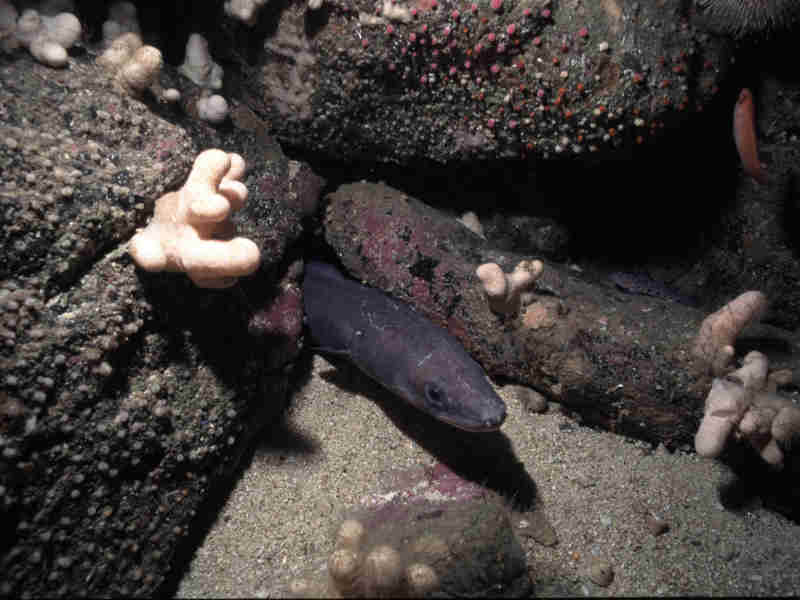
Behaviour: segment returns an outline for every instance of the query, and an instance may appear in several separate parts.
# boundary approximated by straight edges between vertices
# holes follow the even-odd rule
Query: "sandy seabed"
[[[556,546],[546,547],[529,538],[522,539],[536,596],[701,595],[796,595],[800,593],[800,526],[754,502],[738,511],[726,510],[719,501],[719,486],[733,477],[725,465],[687,453],[653,449],[648,444],[582,426],[552,407],[546,414],[528,414],[510,385],[497,390],[508,405],[508,417],[502,429],[535,485],[544,511],[558,538]],[[353,369],[336,369],[324,357],[314,356],[312,373],[294,394],[280,440],[262,439],[189,567],[178,589],[177,597],[281,597],[289,580],[324,568],[342,512],[376,489],[387,471],[437,463],[437,459],[392,421],[380,405],[400,401]],[[594,584],[589,575],[594,560],[607,559],[615,574],[607,588]],[[669,530],[655,536],[665,523]]]

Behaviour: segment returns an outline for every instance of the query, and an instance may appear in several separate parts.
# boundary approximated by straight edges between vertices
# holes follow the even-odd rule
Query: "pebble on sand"
[[[589,573],[589,578],[596,584],[602,587],[607,587],[613,581],[614,575],[613,568],[609,562],[603,558],[599,557],[594,557],[591,563]]]

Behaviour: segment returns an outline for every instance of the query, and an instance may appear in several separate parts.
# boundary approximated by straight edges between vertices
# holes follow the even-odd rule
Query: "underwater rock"
[[[324,565],[315,567],[274,591],[299,597],[312,592],[325,597],[462,597],[467,596],[524,597],[533,590],[523,551],[515,536],[506,504],[500,496],[460,477],[442,464],[432,467],[401,472],[393,478],[401,487],[372,494],[362,499],[359,505],[348,510],[335,533],[333,546]]]
[[[115,91],[100,67],[86,53],[71,57],[68,75],[35,62],[25,51],[5,57],[0,78],[0,115],[2,122],[0,205],[0,500],[6,533],[0,546],[0,596],[115,596],[148,597],[162,595],[188,558],[177,550],[192,546],[210,498],[227,485],[253,435],[286,407],[288,373],[298,349],[303,306],[290,269],[305,212],[316,204],[320,180],[303,164],[288,159],[255,121],[219,132],[187,118],[178,126],[166,119],[174,108],[155,107]],[[225,292],[199,290],[182,276],[136,271],[125,244],[146,221],[158,196],[180,187],[201,145],[237,149],[253,167],[244,175],[254,210],[240,227],[261,248],[261,272]]]
[[[542,260],[544,267],[518,315],[504,315],[493,312],[474,269],[481,263],[495,262],[508,272],[521,261],[535,258],[497,250],[446,214],[407,194],[382,184],[363,182],[343,185],[326,197],[325,238],[335,250],[347,274],[414,306],[418,311],[453,334],[493,379],[526,384],[581,415],[583,422],[673,448],[693,442],[699,413],[711,383],[706,356],[691,351],[707,314],[685,304],[650,296],[609,293],[607,281],[599,284],[578,270]],[[794,368],[798,358],[785,352],[795,344],[790,333],[765,324],[750,323],[747,335],[771,340],[767,349],[781,369]]]
[[[606,587],[613,581],[614,575],[614,571],[612,566],[605,558],[599,557],[592,557],[589,569],[589,577],[597,586]]]
[[[272,123],[278,139],[308,151],[349,160],[365,159],[406,165],[424,161],[448,163],[486,159],[562,156],[583,158],[639,148],[712,101],[728,68],[729,45],[727,39],[697,31],[692,4],[674,0],[659,2],[506,2],[496,11],[488,3],[384,2],[382,7],[365,0],[352,0],[345,6],[308,15],[305,4],[265,5],[258,18],[270,28],[262,52],[247,52],[248,35],[229,35],[230,58],[247,77],[242,78],[243,96],[259,100],[250,104]]]

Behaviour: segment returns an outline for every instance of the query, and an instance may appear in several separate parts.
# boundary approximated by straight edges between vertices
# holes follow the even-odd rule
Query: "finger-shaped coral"
[[[134,32],[128,32],[120,35],[114,39],[106,50],[97,58],[96,62],[102,66],[111,70],[115,71],[121,68],[133,55],[135,51],[143,45],[140,35]]]
[[[410,597],[421,597],[431,593],[439,587],[439,578],[435,571],[431,566],[420,563],[413,563],[406,568],[405,577]]]
[[[793,437],[800,434],[800,407],[792,405],[790,406],[785,406],[776,416],[772,424],[771,432],[773,437],[780,442],[790,443]]]
[[[254,25],[257,20],[258,10],[265,4],[266,0],[227,0],[224,5],[225,13],[232,17],[239,19],[248,25]]]
[[[400,553],[391,546],[384,544],[376,547],[367,554],[364,560],[362,576],[367,584],[365,593],[379,597],[396,595],[401,588],[404,574],[404,564]]]
[[[767,454],[762,451],[762,457],[772,464],[779,465],[783,463],[783,450],[790,448],[797,437],[800,436],[800,408],[795,405],[786,405],[777,414],[772,422],[771,431],[772,440],[765,450],[769,450]]]
[[[335,546],[324,561],[309,557],[308,569],[298,577],[293,573],[287,581],[277,583],[270,595],[302,597],[391,598],[454,597],[496,595],[507,597],[527,597],[532,587],[524,559],[524,552],[515,534],[508,506],[503,498],[473,482],[463,479],[443,464],[395,473],[401,486],[380,489],[362,498],[358,506],[351,508],[335,531]]]
[[[695,448],[698,454],[705,457],[716,457],[721,453],[730,434],[741,420],[750,402],[751,394],[742,386],[730,380],[715,378],[712,383],[712,387],[706,400],[705,413],[695,437]]]
[[[221,66],[212,60],[205,37],[197,33],[192,33],[187,40],[185,59],[178,69],[183,74],[200,87],[218,89],[222,88],[224,71]]]
[[[494,313],[513,314],[520,310],[522,295],[535,281],[541,274],[543,270],[543,265],[541,261],[521,261],[510,274],[505,274],[500,266],[495,263],[487,263],[480,265],[475,272],[481,282],[489,303],[490,308]]]
[[[117,76],[117,82],[127,91],[133,95],[138,95],[155,83],[163,63],[161,52],[153,46],[145,45],[136,50],[130,60],[123,65]]]
[[[763,353],[756,351],[751,351],[746,355],[742,361],[742,367],[731,373],[728,378],[738,380],[747,390],[763,390],[766,386],[768,370],[768,362],[767,358]]]
[[[80,21],[73,13],[63,12],[53,16],[42,15],[34,9],[29,9],[23,12],[17,23],[16,30],[16,38],[27,47],[36,60],[51,67],[65,67],[68,61],[67,49],[77,42],[82,32]]]
[[[237,210],[244,205],[247,195],[247,189],[239,179],[244,173],[245,165],[243,158],[237,154],[227,154],[219,150],[207,150],[197,156],[193,168],[182,190],[192,199],[187,205],[190,220],[196,223],[217,223],[226,219],[231,211]]]
[[[766,391],[774,393],[779,386],[787,385],[793,381],[793,374],[791,369],[781,369],[768,373],[766,384]]]
[[[352,593],[354,585],[359,575],[360,561],[358,553],[354,550],[350,548],[338,548],[330,556],[327,564],[329,573],[335,587],[345,595]]]
[[[351,548],[357,551],[360,547],[366,532],[361,522],[355,519],[346,519],[341,525],[337,534],[336,543],[336,548]]]
[[[768,361],[765,355],[757,351],[751,351],[744,357],[742,366],[724,379],[715,379],[712,384],[712,388],[706,400],[705,414],[695,438],[695,448],[701,456],[714,457],[720,454],[729,436],[737,425],[740,431],[754,439],[758,430],[759,414],[750,409],[754,394],[763,390],[766,385],[768,369]],[[769,428],[770,418],[766,423],[766,432]]]
[[[746,325],[752,321],[760,319],[767,307],[767,297],[759,291],[748,291],[729,302],[721,308],[704,319],[694,345],[693,352],[696,357],[708,364],[715,375],[721,375],[727,370],[734,354],[734,344],[737,336]]]
[[[156,86],[158,76],[163,64],[161,52],[153,46],[143,44],[141,38],[137,33],[130,32],[120,35],[111,44],[97,59],[97,63],[107,69],[113,74],[115,84],[126,93],[135,96],[139,96],[147,89]]]
[[[784,452],[790,446],[794,437],[800,434],[800,409],[790,399],[774,393],[765,392],[757,395],[753,400],[753,404],[743,419],[740,430],[766,462],[777,467],[783,466]]]
[[[197,114],[202,119],[211,123],[221,123],[227,118],[229,111],[227,102],[221,95],[215,94],[214,95],[202,96],[197,100],[196,105]]]
[[[777,415],[785,405],[791,401],[775,394],[763,393],[755,396],[752,404],[748,409],[739,426],[739,434],[746,439],[761,456],[764,461],[771,465],[778,466],[782,464],[784,455],[776,440],[771,433],[772,425]]]
[[[129,250],[136,264],[147,271],[184,271],[197,286],[208,288],[222,288],[232,286],[239,277],[251,274],[258,268],[260,257],[259,248],[251,240],[233,235],[233,225],[229,220],[231,213],[242,207],[247,198],[247,189],[239,179],[246,168],[241,156],[214,149],[201,152],[195,160],[192,171],[182,189],[164,195],[156,203],[153,219],[149,225],[131,239]]]
[[[749,439],[753,439],[765,436],[770,433],[771,424],[777,413],[769,407],[753,405],[748,408],[741,420],[738,426],[739,432]]]
[[[800,433],[800,409],[789,399],[770,390],[778,381],[788,382],[792,379],[783,371],[777,371],[778,376],[767,375],[768,363],[766,356],[754,350],[745,357],[742,367],[722,379],[715,378],[706,401],[705,413],[695,438],[695,449],[701,456],[716,457],[721,453],[730,435],[735,432],[740,438],[746,439],[768,464],[779,467],[783,464],[785,450],[791,443],[793,438]]]
[[[477,235],[485,239],[483,228],[477,215],[473,211],[468,211],[456,220]]]

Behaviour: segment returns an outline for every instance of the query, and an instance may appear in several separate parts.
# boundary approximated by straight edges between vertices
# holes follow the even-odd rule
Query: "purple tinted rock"
[[[287,587],[302,594],[312,590],[318,595],[343,595],[347,597],[443,597],[483,596],[524,597],[531,592],[532,586],[523,551],[514,534],[506,505],[500,496],[460,477],[440,463],[431,468],[418,468],[392,473],[386,487],[363,498],[358,506],[346,511],[346,518],[338,524],[334,549],[327,560],[327,568],[314,568],[301,579],[291,582]]]

